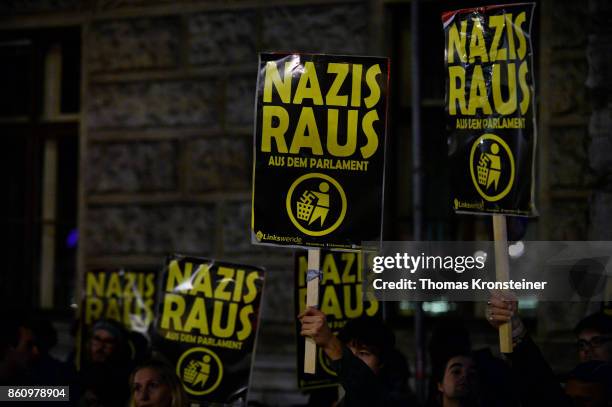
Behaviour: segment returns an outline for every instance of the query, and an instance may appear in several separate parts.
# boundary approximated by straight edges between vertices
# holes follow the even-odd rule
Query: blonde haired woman
[[[131,407],[188,407],[187,397],[180,381],[174,372],[171,366],[159,360],[151,360],[135,368],[130,378],[131,394]]]

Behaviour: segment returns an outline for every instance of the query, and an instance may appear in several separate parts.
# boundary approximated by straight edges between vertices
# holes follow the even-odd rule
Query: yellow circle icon
[[[223,375],[223,366],[219,357],[212,351],[206,348],[201,347],[189,349],[181,356],[176,366],[176,373],[181,380],[187,393],[198,396],[209,394],[219,386]]]
[[[513,185],[515,174],[515,165],[512,151],[506,142],[498,136],[493,134],[485,134],[476,139],[472,146],[470,156],[470,172],[471,178],[476,189],[480,196],[489,202],[499,201],[509,193]],[[508,180],[506,185],[500,185],[500,180],[503,184],[502,178]],[[502,160],[502,153],[507,156],[507,160]],[[481,153],[477,158],[475,155],[477,150]]]
[[[286,210],[291,221],[298,230],[310,236],[323,236],[332,232],[340,226],[346,214],[347,208],[347,201],[345,193],[339,183],[334,179],[326,174],[316,173],[309,173],[302,176],[295,180],[289,189],[286,198]],[[340,210],[336,220],[330,226],[320,230],[314,230],[306,228],[316,221],[320,221],[321,227],[326,220],[331,208],[331,203],[338,204],[331,200],[331,186],[333,186],[340,200]],[[293,196],[297,189],[301,189],[298,198],[294,203]],[[304,182],[310,180],[311,190],[304,186]],[[306,224],[305,227],[300,221]]]

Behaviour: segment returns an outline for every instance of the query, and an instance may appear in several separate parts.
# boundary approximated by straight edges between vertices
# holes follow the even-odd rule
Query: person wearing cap
[[[94,363],[102,363],[111,362],[115,359],[122,358],[126,339],[124,331],[118,324],[110,320],[99,320],[94,325],[92,329],[88,349],[89,360]]]
[[[130,396],[129,381],[129,375],[133,368],[129,353],[127,334],[124,328],[117,321],[107,320],[98,320],[93,326],[86,347],[85,357],[79,373],[79,382],[82,394],[79,404],[81,406],[101,407],[122,406],[126,404]]]

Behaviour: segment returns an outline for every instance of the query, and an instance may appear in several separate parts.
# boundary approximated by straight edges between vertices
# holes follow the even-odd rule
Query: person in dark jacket
[[[608,362],[602,361],[587,361],[586,363],[597,363],[597,367],[583,363],[575,368],[570,375],[565,388],[562,388],[557,378],[541,353],[538,347],[529,336],[518,314],[518,302],[511,294],[502,292],[494,292],[487,303],[486,318],[493,327],[498,328],[501,324],[510,322],[512,326],[513,352],[506,355],[514,372],[520,399],[525,407],[533,406],[552,405],[560,407],[582,406],[599,407],[612,407],[612,394],[605,388],[611,384],[606,375],[610,371]],[[593,371],[599,371],[599,375],[586,375],[582,373]],[[579,328],[582,324],[578,323],[577,333],[583,332]],[[590,380],[595,376],[599,380]]]
[[[565,392],[571,399],[575,401],[579,400],[581,406],[600,407],[608,407],[612,405],[612,364],[598,360],[593,360],[581,363],[572,370],[569,374],[566,381]]]
[[[490,407],[514,407],[519,405],[512,382],[510,369],[505,361],[494,356],[489,348],[483,348],[473,349],[469,332],[462,319],[455,317],[438,318],[433,328],[428,346],[430,363],[432,367],[432,375],[429,382],[428,406],[441,406],[445,396],[449,397],[448,404],[454,398],[452,392],[442,393],[442,390],[452,390],[447,387],[441,390],[446,371],[449,360],[455,357],[464,357],[470,361],[469,367],[462,372],[467,375],[463,380],[469,390],[469,397],[464,397],[458,391],[458,400],[464,403],[475,404]],[[466,362],[461,364],[467,366]]]
[[[403,357],[395,348],[395,339],[392,331],[379,319],[368,317],[349,320],[338,336],[334,335],[327,324],[325,314],[315,308],[310,307],[298,316],[302,325],[301,336],[310,336],[332,361],[332,366],[337,373],[339,381],[345,391],[345,396],[339,405],[346,407],[375,406],[396,406],[411,407],[414,403],[407,385],[408,372],[406,364],[401,363]]]

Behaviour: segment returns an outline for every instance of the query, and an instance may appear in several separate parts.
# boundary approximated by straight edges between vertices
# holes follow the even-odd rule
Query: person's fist
[[[512,318],[518,311],[518,304],[516,299],[512,294],[499,291],[492,291],[486,307],[486,319],[493,327],[498,328],[505,323],[510,322]]]
[[[334,337],[332,332],[327,323],[325,314],[316,308],[310,307],[297,316],[302,325],[301,335],[311,337],[319,347],[326,347]]]
[[[335,361],[342,357],[342,345],[337,337],[332,332],[327,323],[325,314],[316,308],[308,307],[305,311],[298,315],[298,318],[302,324],[301,335],[304,336],[311,337],[315,342],[319,346],[324,350],[328,357]]]
[[[505,291],[497,291],[493,290],[487,303],[486,312],[486,319],[494,328],[498,328],[505,323],[511,322],[512,332],[512,337],[514,342],[520,341],[526,333],[526,330],[523,323],[518,314],[518,302],[516,298],[512,293]]]

